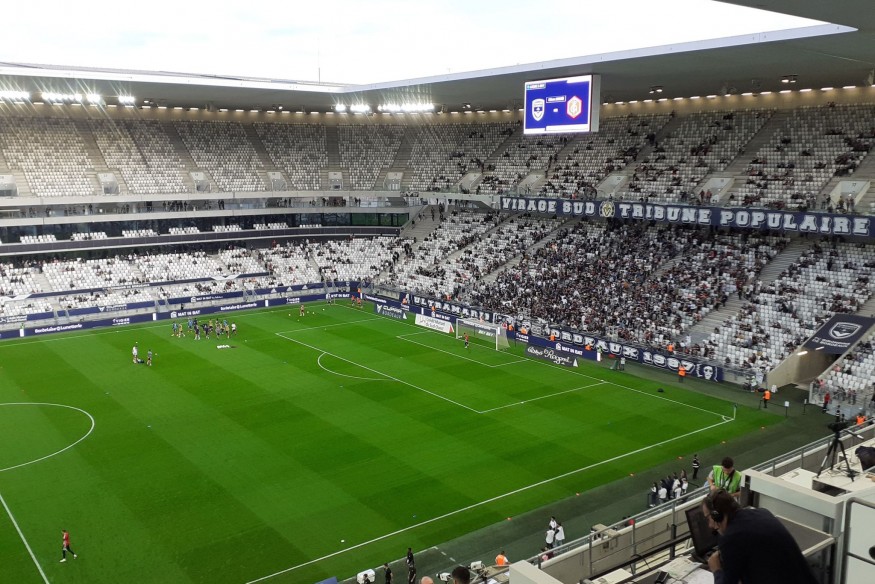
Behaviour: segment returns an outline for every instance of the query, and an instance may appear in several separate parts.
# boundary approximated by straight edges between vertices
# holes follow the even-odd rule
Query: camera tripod
[[[827,468],[827,463],[829,460],[829,468],[831,472],[838,462],[841,467],[841,463],[837,460],[839,451],[844,462],[846,475],[853,481],[857,471],[851,470],[844,446],[840,438],[840,431],[835,431],[833,440],[828,448],[825,456],[816,477],[820,477],[821,473]]]

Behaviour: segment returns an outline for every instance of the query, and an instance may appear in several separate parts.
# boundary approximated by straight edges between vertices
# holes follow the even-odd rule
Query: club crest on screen
[[[567,114],[570,118],[574,119],[578,117],[583,111],[583,106],[582,101],[578,96],[574,96],[568,100],[566,107]]]
[[[532,100],[532,116],[535,121],[539,121],[543,118],[545,111],[545,100],[541,98]]]

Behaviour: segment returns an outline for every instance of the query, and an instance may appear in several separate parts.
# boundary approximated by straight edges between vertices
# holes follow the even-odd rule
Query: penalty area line
[[[513,490],[421,522],[326,555],[247,582],[245,584],[255,584],[346,553],[406,532],[494,502],[568,477],[603,465],[615,462],[622,459],[677,440],[718,427],[729,422],[721,421],[714,424],[674,437],[601,461]]]
[[[37,559],[34,553],[7,504],[1,493],[0,496],[0,502],[4,508],[13,525],[30,556],[45,584],[50,584],[50,583],[43,569]]]
[[[290,341],[320,352],[324,355],[326,354],[376,374],[383,376],[388,379],[394,381],[435,397],[474,413],[480,413],[479,411],[466,405],[436,393],[420,387],[406,381],[353,361],[340,356],[315,346],[284,335],[280,333],[274,333],[278,336]]]
[[[499,410],[526,404],[535,401],[574,392],[604,384],[606,382],[600,382],[592,384],[578,387],[553,393],[517,402],[480,411],[483,414]]]

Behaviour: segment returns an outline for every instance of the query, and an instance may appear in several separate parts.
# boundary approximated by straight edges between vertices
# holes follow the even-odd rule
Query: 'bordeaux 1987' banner
[[[753,229],[768,229],[828,235],[848,235],[866,237],[875,237],[875,227],[871,217],[852,215],[820,213],[809,213],[760,209],[712,207],[698,207],[687,205],[651,204],[629,202],[595,201],[524,197],[501,197],[501,210],[507,212],[535,212],[568,216],[593,217],[655,221],[682,224]]]
[[[836,314],[818,329],[803,345],[807,349],[823,351],[825,353],[840,355],[844,353],[857,342],[875,323],[875,318],[851,314]]]

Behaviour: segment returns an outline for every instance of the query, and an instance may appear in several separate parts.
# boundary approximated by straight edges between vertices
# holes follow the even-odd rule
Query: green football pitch
[[[302,319],[296,307],[235,314],[240,334],[230,340],[174,338],[168,323],[0,342],[0,580],[22,584],[154,582],[159,583],[311,583],[333,575],[343,578],[402,556],[408,546],[418,551],[530,510],[696,451],[781,420],[752,409],[735,418],[730,402],[676,387],[659,394],[656,382],[587,362],[573,369],[525,358],[521,347],[502,352],[474,343],[468,350],[456,338],[347,306],[312,304]],[[78,559],[61,563],[61,529],[68,529]],[[132,365],[131,346],[155,352],[154,366]]]

